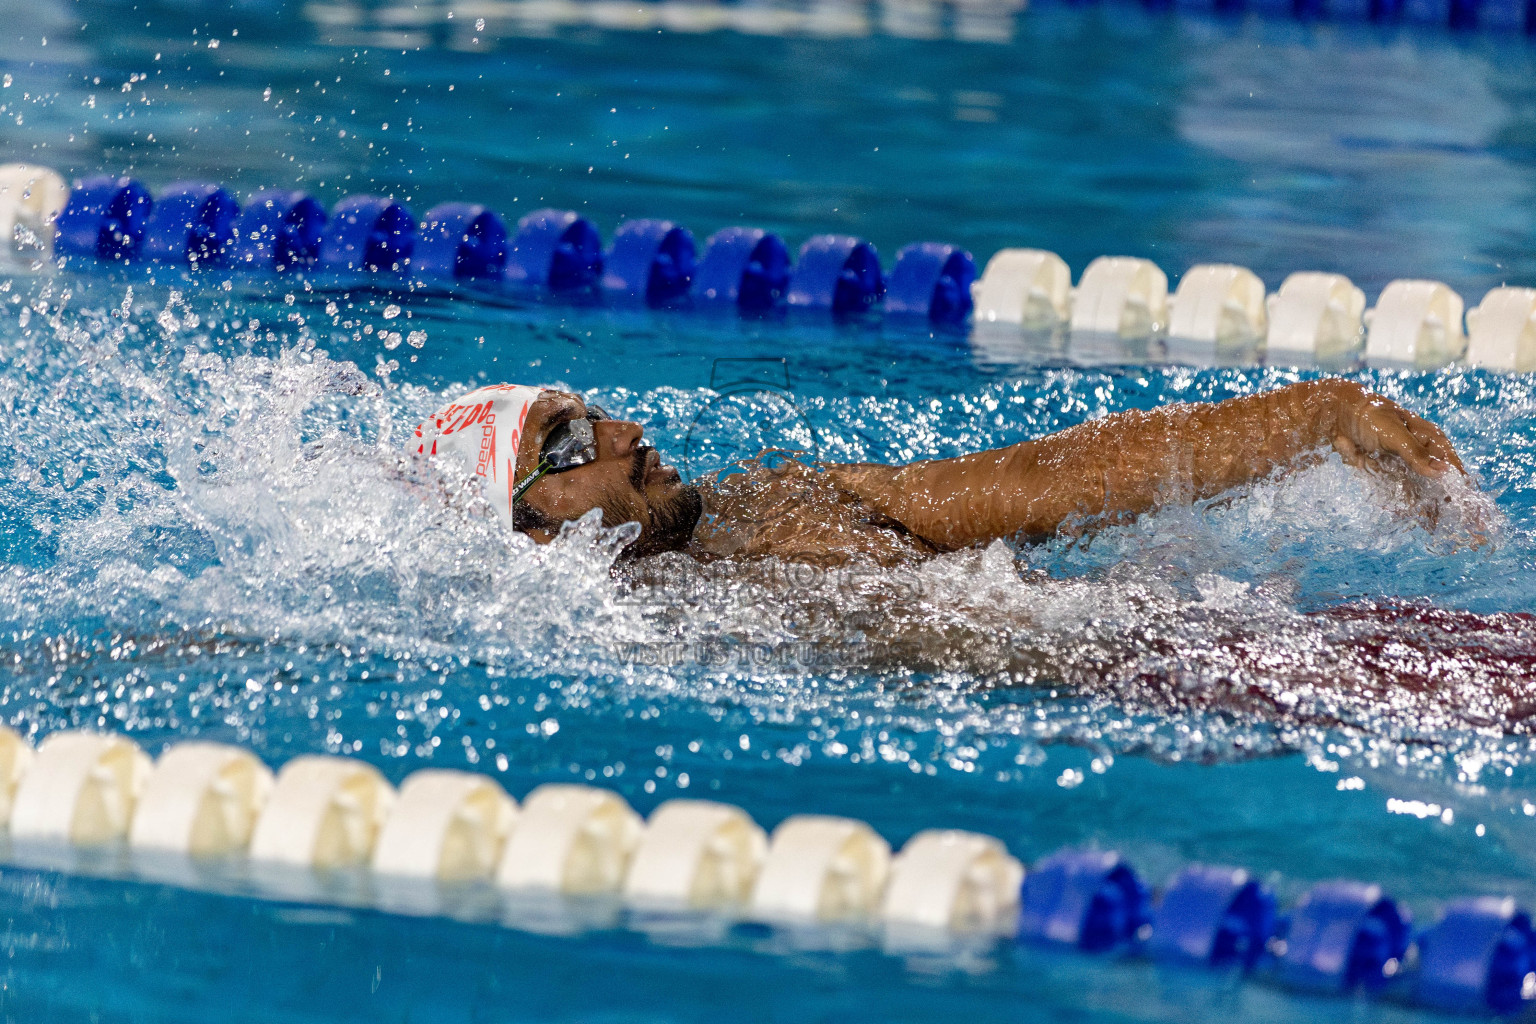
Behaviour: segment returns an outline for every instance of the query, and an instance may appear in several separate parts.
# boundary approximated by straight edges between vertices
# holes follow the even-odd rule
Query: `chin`
[[[627,557],[638,558],[683,549],[691,539],[693,531],[702,513],[702,496],[695,486],[678,483],[665,489],[663,493],[650,501],[651,510],[650,525],[644,529],[639,539],[625,551]]]

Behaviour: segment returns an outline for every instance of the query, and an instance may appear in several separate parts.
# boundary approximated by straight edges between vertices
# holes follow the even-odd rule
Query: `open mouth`
[[[678,481],[680,477],[678,470],[674,467],[662,464],[661,458],[657,449],[651,448],[646,450],[644,458],[644,483],[648,485],[654,481],[658,481],[670,483]]]
[[[633,452],[633,464],[630,475],[631,484],[638,490],[642,490],[648,485],[661,467],[659,454],[655,448],[648,445],[642,445]]]

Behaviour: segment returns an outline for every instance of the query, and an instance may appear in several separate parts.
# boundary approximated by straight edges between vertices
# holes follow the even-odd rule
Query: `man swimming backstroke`
[[[1063,532],[1080,533],[1169,505],[1200,500],[1308,463],[1331,449],[1352,465],[1396,478],[1413,494],[1427,481],[1466,471],[1442,430],[1391,401],[1347,380],[1327,378],[1215,403],[1182,403],[1112,415],[1009,447],[899,466],[868,463],[807,465],[791,460],[701,485],[686,484],[645,440],[640,425],[610,417],[573,394],[542,388],[494,384],[458,398],[417,428],[413,449],[423,454],[452,456],[486,482],[485,493],[504,521],[544,544],[556,537],[562,525],[598,508],[606,526],[637,522],[642,531],[627,553],[636,558],[679,549],[701,558],[767,556],[826,565],[866,557],[886,566],[999,539],[1038,540]]]

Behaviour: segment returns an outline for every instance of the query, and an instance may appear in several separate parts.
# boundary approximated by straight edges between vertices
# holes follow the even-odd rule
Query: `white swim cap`
[[[513,526],[512,506],[517,458],[525,422],[532,405],[546,389],[535,387],[502,384],[483,387],[460,397],[438,411],[415,430],[415,451],[424,454],[453,456],[467,469],[486,479],[485,494],[507,525]]]

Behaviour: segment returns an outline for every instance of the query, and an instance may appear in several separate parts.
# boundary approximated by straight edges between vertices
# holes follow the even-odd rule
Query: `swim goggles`
[[[512,499],[514,505],[539,480],[547,474],[561,472],[591,463],[597,459],[597,449],[593,423],[611,418],[598,406],[588,406],[586,414],[559,424],[550,431],[541,450],[539,462],[534,470],[513,492]]]

